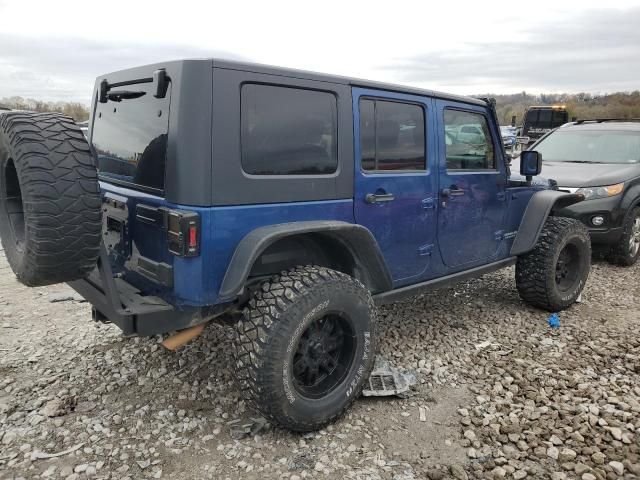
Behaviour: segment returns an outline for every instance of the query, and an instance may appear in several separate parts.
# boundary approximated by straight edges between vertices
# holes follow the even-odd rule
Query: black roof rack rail
[[[622,122],[640,122],[640,118],[602,118],[598,119],[579,119],[572,123],[578,124],[582,124],[586,122],[600,123],[613,121]]]

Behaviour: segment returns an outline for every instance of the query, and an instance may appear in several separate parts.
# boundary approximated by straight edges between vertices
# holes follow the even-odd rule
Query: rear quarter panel
[[[221,284],[236,247],[245,235],[259,227],[291,222],[318,220],[335,220],[353,223],[353,203],[351,199],[341,200],[299,202],[280,204],[246,205],[222,207],[215,207],[208,210],[211,217],[209,237],[203,241],[202,251],[206,252],[208,271],[203,273],[205,287],[200,290],[201,297],[194,300],[203,305],[216,303]]]
[[[101,182],[103,196],[114,196],[127,202],[131,233],[131,257],[124,266],[125,279],[144,291],[156,295],[177,306],[206,306],[218,303],[218,295],[222,281],[234,252],[243,237],[258,227],[298,221],[323,220],[335,220],[353,223],[353,203],[351,199],[339,200],[285,203],[220,207],[196,207],[171,203],[162,198]],[[201,218],[200,256],[194,257],[180,257],[172,254],[167,250],[166,233],[155,231],[144,234],[145,225],[135,220],[136,207],[139,203],[145,205],[197,212]],[[142,250],[154,260],[164,262],[173,266],[173,287],[163,287],[147,279],[136,272],[137,255]]]

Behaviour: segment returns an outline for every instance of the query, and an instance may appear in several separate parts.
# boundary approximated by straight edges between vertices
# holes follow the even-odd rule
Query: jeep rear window
[[[165,180],[165,169],[171,88],[170,84],[165,98],[155,98],[152,93],[153,83],[141,83],[115,88],[109,92],[109,100],[105,103],[97,103],[92,133],[92,143],[97,155],[99,173],[102,180],[159,193],[164,190]],[[130,94],[117,97],[118,90],[126,90]]]
[[[242,168],[247,174],[262,175],[306,175],[331,174],[337,171],[337,99],[332,93],[295,88],[257,84],[245,84],[241,91],[241,134]]]

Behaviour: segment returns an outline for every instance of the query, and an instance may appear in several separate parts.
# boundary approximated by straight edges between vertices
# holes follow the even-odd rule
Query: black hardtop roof
[[[477,105],[485,106],[488,104],[483,100],[466,96],[461,96],[401,85],[367,80],[343,76],[326,74],[289,68],[279,67],[247,62],[212,58],[208,59],[188,59],[165,62],[142,66],[101,75],[98,79],[114,77],[123,78],[130,72],[133,79],[141,71],[149,72],[156,69],[171,65],[175,67],[184,62],[209,62],[213,67],[290,77],[332,83],[345,84],[358,87],[391,91],[416,95],[425,96]]]

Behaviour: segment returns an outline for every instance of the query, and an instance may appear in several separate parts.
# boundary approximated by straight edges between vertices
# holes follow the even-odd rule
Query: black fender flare
[[[363,226],[341,221],[303,221],[258,227],[247,234],[239,243],[235,250],[222,282],[219,293],[219,301],[226,301],[232,300],[242,293],[247,279],[255,261],[265,249],[277,241],[290,236],[309,233],[316,233],[328,236],[339,241],[347,250],[358,267],[362,282],[375,294],[392,289],[392,279],[377,242],[371,232]]]
[[[547,218],[553,210],[558,210],[584,200],[584,196],[580,194],[574,194],[553,190],[542,190],[533,194],[526,208],[519,227],[510,252],[513,257],[527,252],[533,249],[538,239],[540,233]]]
[[[629,187],[623,194],[624,195],[621,203],[621,207],[625,212],[636,206],[640,205],[640,183],[637,178],[631,182],[635,183]]]

